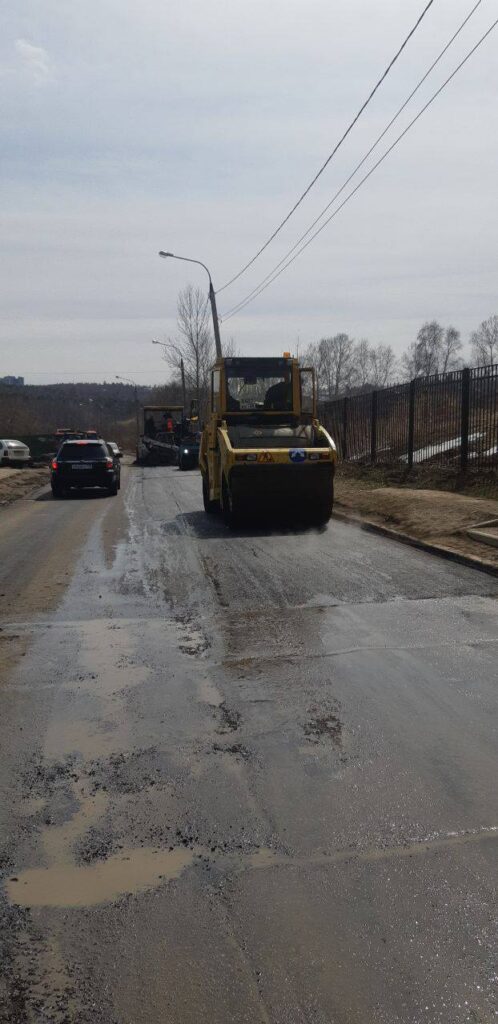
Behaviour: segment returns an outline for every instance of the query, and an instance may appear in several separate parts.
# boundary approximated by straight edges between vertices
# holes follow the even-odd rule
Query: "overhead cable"
[[[253,290],[250,295],[256,292],[282,265],[308,236],[330,208],[339,197],[385,136],[451,46],[482,2],[482,0],[478,0],[475,4],[415,87],[361,160],[331,199],[307,229],[281,259]]]
[[[421,14],[395,54],[365,101],[335,146],[309,184],[288,213],[272,234],[246,265],[239,270],[233,277],[217,290],[217,294],[235,282],[256,260],[269,245],[294,213],[308,194],[331,161],[371,101],[412,37],[435,0],[429,0]]]
[[[417,114],[368,172],[358,183],[355,187],[317,230],[279,270],[268,280],[264,279],[252,292],[221,317],[224,322],[234,315],[255,298],[285,271],[337,215],[353,197],[422,116],[496,27],[498,23],[497,18],[489,28]]]

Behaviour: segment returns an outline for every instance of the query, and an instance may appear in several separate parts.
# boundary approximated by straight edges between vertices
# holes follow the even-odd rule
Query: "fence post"
[[[376,460],[377,444],[377,398],[378,394],[377,391],[373,391],[372,394],[371,419],[371,463],[375,464]]]
[[[469,421],[470,399],[470,369],[466,366],[462,372],[461,405],[461,471],[465,472],[468,464],[469,442]]]
[[[409,401],[408,424],[408,469],[412,470],[413,464],[414,442],[415,401],[415,388],[416,380],[411,380],[409,387]]]
[[[348,414],[348,398],[345,396],[343,399],[343,412],[342,435],[342,457],[345,462],[347,459],[347,436]]]

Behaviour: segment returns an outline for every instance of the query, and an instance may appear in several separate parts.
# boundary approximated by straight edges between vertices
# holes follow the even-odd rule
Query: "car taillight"
[[[56,460],[54,458],[51,463],[51,466],[52,470],[56,471],[58,467],[58,464]]]
[[[106,462],[106,468],[111,469],[112,469],[114,464],[112,459],[107,459]]]

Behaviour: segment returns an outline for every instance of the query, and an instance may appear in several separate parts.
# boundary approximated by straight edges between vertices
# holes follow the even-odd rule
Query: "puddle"
[[[276,851],[269,848],[261,847],[254,853],[249,856],[248,861],[251,868],[256,869],[264,869],[288,863],[288,858],[275,852]]]
[[[80,754],[84,759],[96,759],[109,754],[118,746],[122,744],[124,739],[116,729],[115,723],[108,720],[102,719],[96,722],[91,722],[83,719],[63,721],[59,719],[48,728],[46,737],[45,748],[47,756],[54,759],[63,759],[76,753]]]
[[[190,837],[183,837],[182,845],[168,850],[142,848],[123,850],[103,861],[81,865],[69,862],[67,848],[70,828],[72,839],[75,835],[75,826],[72,821],[66,828],[63,845],[67,850],[56,850],[58,862],[49,867],[25,870],[7,880],[5,886],[10,901],[17,906],[34,907],[85,908],[114,901],[124,896],[138,894],[177,878],[197,859],[209,860],[214,852],[216,861],[221,856],[220,868],[225,863],[228,873],[277,868],[331,868],[343,863],[358,862],[374,863],[394,858],[405,858],[442,852],[452,847],[498,839],[498,827],[491,826],[459,833],[436,834],[421,840],[408,840],[401,846],[314,852],[296,857],[265,846],[249,853],[216,847],[190,846]],[[83,823],[81,819],[76,827],[79,833]]]
[[[131,623],[127,630],[117,631],[114,623],[107,619],[102,619],[80,624],[79,628],[82,636],[82,641],[79,662],[87,672],[81,681],[85,689],[93,691],[103,698],[111,696],[116,692],[143,684],[149,676],[149,670],[147,666],[134,663],[134,650],[133,639],[130,635]]]
[[[115,696],[125,690],[140,686],[147,681],[151,671],[145,666],[135,665],[127,655],[121,655],[116,663],[110,663],[104,668],[100,668],[98,673],[94,672],[82,674],[62,685],[62,689],[72,692],[81,691],[97,695],[103,698]]]
[[[202,702],[206,703],[214,707],[218,707],[224,703],[222,695],[215,684],[210,679],[200,679],[197,684],[200,698]]]
[[[135,634],[144,627],[131,620],[124,620],[118,630],[112,620],[104,618],[74,624],[80,649],[76,665],[64,688],[71,695],[61,716],[53,721],[47,732],[45,752],[48,757],[59,760],[77,752],[83,759],[92,760],[108,756],[116,749],[126,748],[128,737],[126,718],[118,712],[127,697],[128,691],[146,683],[150,675],[150,666],[140,663],[135,644]]]
[[[115,900],[125,895],[132,895],[157,886],[163,881],[177,879],[193,861],[196,851],[184,847],[170,851],[163,851],[144,848],[125,850],[105,861],[86,866],[77,866],[69,864],[58,864],[48,868],[30,869],[20,873],[17,881],[8,880],[6,884],[7,893],[11,902],[22,906],[37,907],[47,906],[64,908],[93,906]]]
[[[47,801],[45,797],[39,796],[32,796],[22,800],[18,807],[19,814],[28,817],[36,815],[45,809]]]

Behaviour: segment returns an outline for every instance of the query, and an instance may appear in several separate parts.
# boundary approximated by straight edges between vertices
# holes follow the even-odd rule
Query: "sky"
[[[188,283],[205,288],[208,279],[200,267],[158,258],[159,248],[204,261],[210,268],[216,291],[249,260],[278,225],[325,160],[422,11],[426,0],[202,0],[87,0],[81,5],[55,0],[4,0],[0,24],[0,50],[2,223],[0,253],[0,374],[22,374],[30,384],[67,380],[112,380],[117,373],[142,383],[161,383],[169,372],[153,340],[174,337],[177,292]],[[460,329],[464,342],[481,321],[498,311],[497,281],[498,27],[346,207],[277,281],[237,315],[225,320],[224,314],[256,286],[302,234],[349,175],[470,10],[476,0],[435,0],[415,35],[348,138],[301,206],[250,270],[218,296],[222,337],[233,337],[241,354],[280,354],[341,331],[404,351],[424,321],[435,318]],[[498,16],[497,0],[482,0],[476,14],[364,167],[369,168]]]

